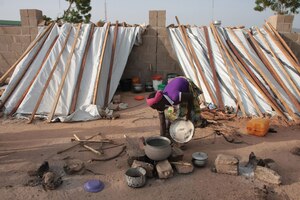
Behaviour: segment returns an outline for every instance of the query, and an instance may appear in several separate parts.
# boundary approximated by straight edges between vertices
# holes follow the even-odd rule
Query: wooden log
[[[114,35],[112,47],[112,51],[111,55],[109,71],[107,82],[105,96],[104,107],[107,107],[110,93],[110,85],[111,83],[112,73],[114,62],[115,55],[117,42],[118,34],[118,21],[116,21],[116,24],[114,30]]]
[[[102,153],[87,145],[82,143],[82,142],[80,142],[80,140],[80,138],[75,134],[73,135],[76,140],[85,148],[98,155],[102,155]]]
[[[81,61],[80,70],[77,79],[76,83],[76,87],[75,87],[72,99],[72,102],[70,110],[68,114],[73,113],[75,111],[78,97],[81,84],[82,78],[86,63],[88,53],[93,36],[94,32],[94,24],[91,24],[90,32],[88,37],[87,44],[86,44],[84,53],[83,58]]]
[[[264,30],[267,32],[271,39],[281,51],[284,55],[287,60],[291,63],[298,73],[299,75],[300,71],[300,67],[299,63],[296,62],[286,50],[282,45],[278,39],[273,35],[269,29],[272,29],[268,26],[268,28],[265,24],[264,26]]]
[[[226,67],[230,80],[231,83],[234,89],[235,94],[237,99],[238,106],[240,107],[242,112],[244,116],[247,116],[244,106],[242,103],[241,98],[236,85],[234,81],[234,79],[230,69],[227,62],[225,58],[224,52],[222,52],[227,50],[223,50],[220,44],[220,42],[218,38],[217,31],[214,25],[212,23],[210,26],[216,42],[218,46],[220,52],[224,63]],[[227,58],[230,59],[232,58]]]
[[[37,111],[43,98],[46,91],[54,73],[60,60],[60,58],[67,44],[72,28],[73,27],[71,27],[67,34],[65,41],[60,52],[56,58],[56,60],[49,75],[41,93],[35,106],[28,123],[30,123],[32,122]]]
[[[260,30],[257,27],[256,30],[258,33],[260,37],[263,41],[265,45],[266,45],[272,56],[275,60],[278,65],[284,74],[287,78],[288,81],[295,90],[295,91],[300,97],[300,91],[298,87],[295,82],[288,73],[288,72],[273,50],[271,46]]]
[[[178,24],[179,29],[183,39],[184,46],[187,51],[188,56],[188,60],[191,67],[195,76],[197,82],[196,84],[203,92],[203,89],[201,87],[200,81],[199,81],[195,66],[194,65],[193,57],[192,54],[191,50],[191,46],[189,46],[188,39],[185,30],[185,28],[181,25],[179,20],[177,16],[175,16],[175,18]],[[214,101],[214,96],[212,96],[212,101]],[[207,79],[202,80],[205,82],[206,80]],[[203,94],[203,96],[205,102],[205,98]],[[199,72],[201,71],[198,68]],[[207,89],[209,89],[208,87]]]
[[[9,115],[12,116],[17,110],[24,99],[28,93],[31,87],[35,81],[43,67],[45,63],[48,58],[49,55],[52,50],[54,45],[56,42],[58,38],[58,36],[55,37],[57,38],[55,38],[50,46],[50,47],[47,52],[39,68],[39,69],[29,85],[25,91],[19,99],[16,104],[12,111],[11,111]]]
[[[110,27],[110,21],[107,25],[104,39],[102,46],[102,50],[101,51],[99,64],[97,68],[98,69],[97,72],[95,84],[94,88],[92,104],[94,104],[95,105],[97,101],[98,91],[98,87],[101,74],[102,70],[102,65],[104,57],[106,47],[107,43],[108,36]]]
[[[279,40],[283,46],[293,58],[295,61],[295,62],[299,64],[299,62],[297,58],[291,50],[284,40],[273,26],[268,22],[266,22],[268,25],[272,30]]]
[[[9,84],[11,85],[11,89],[5,97],[4,95],[4,99],[3,97],[0,105],[0,109],[3,108],[3,107],[7,101],[13,93],[16,88],[17,88],[24,76],[28,71],[28,70],[31,66],[34,61],[42,48],[44,44],[47,39],[47,38],[51,31],[50,29],[47,29],[47,32],[44,32],[46,33],[42,35],[46,37],[44,39],[41,43],[37,50],[27,64],[24,68],[22,68],[23,71],[20,76],[15,83],[16,84]],[[38,40],[40,41],[42,38]],[[53,27],[52,25],[51,27]]]
[[[294,118],[298,118],[292,111],[283,99],[281,93],[276,89],[272,83],[261,69],[257,63],[250,54],[240,39],[239,39],[234,31],[230,29],[228,29],[228,30],[238,43],[242,48],[247,55],[250,60],[252,64],[255,69],[256,70],[260,73],[263,78],[267,83],[278,98],[283,104],[287,110],[290,116],[291,116]]]
[[[19,63],[33,48],[44,36],[49,31],[54,25],[54,23],[50,23],[52,24],[49,24],[47,28],[45,29],[43,33],[38,36],[30,45],[20,57],[6,72],[7,73],[4,73],[0,79],[0,84],[3,84],[8,77],[9,75],[15,68]]]
[[[287,118],[277,103],[270,94],[265,87],[259,80],[255,75],[249,68],[245,62],[243,60],[239,54],[235,47],[231,42],[232,41],[227,40],[227,42],[230,48],[236,57],[242,65],[244,68],[244,73],[249,75],[257,87],[257,89],[259,89],[261,93],[266,99],[275,111],[281,116]]]
[[[77,44],[79,35],[81,28],[81,24],[82,23],[78,24],[78,25],[74,41],[72,45],[71,52],[69,54],[65,69],[63,76],[61,81],[57,92],[56,95],[54,102],[52,106],[52,109],[48,117],[48,122],[52,122],[51,121],[55,113],[55,111],[57,107],[58,102],[61,95],[61,91],[62,91],[65,81],[69,71],[71,63],[71,59],[72,59],[75,49],[75,48]]]
[[[258,47],[257,43],[253,36],[251,35],[253,42],[257,48],[258,52],[259,50],[262,57],[265,62],[266,63],[264,63],[270,72],[274,77],[275,79],[280,85],[288,95],[291,100],[298,110],[299,112],[300,110],[300,106],[299,102],[295,96],[294,96],[286,85],[283,81],[280,75],[276,72],[271,64],[263,53]],[[300,96],[300,93],[297,87],[290,78],[290,77],[284,69],[282,65],[278,59],[277,58],[272,49],[266,40],[263,36],[261,32],[257,29],[256,30],[266,46],[271,53],[273,57],[278,65],[283,71],[291,85],[293,86],[297,94]],[[247,34],[251,34],[250,32]]]
[[[209,56],[209,60],[212,71],[214,83],[215,89],[216,87],[216,92],[218,103],[218,107],[222,110],[224,110],[224,103],[222,97],[221,91],[217,76],[217,72],[214,59],[214,56],[212,52],[212,49],[209,36],[207,27],[206,26],[202,27],[204,28],[205,37],[208,51]]]
[[[234,70],[237,75],[239,80],[242,84],[251,102],[256,110],[257,114],[261,117],[263,117],[263,115],[257,104],[257,103],[254,98],[251,91],[250,91],[248,87],[237,68],[235,64],[236,63],[239,67],[240,69],[244,69],[243,68],[237,59],[230,50],[228,46],[228,49],[225,44],[222,41],[218,33],[216,31],[216,35],[218,39],[218,40],[225,52]],[[250,82],[255,85],[256,84],[252,83],[251,77],[247,76],[248,75],[247,73],[245,74]]]

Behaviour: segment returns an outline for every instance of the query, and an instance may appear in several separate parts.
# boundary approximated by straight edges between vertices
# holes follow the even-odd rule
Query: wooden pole
[[[274,36],[270,31],[268,27],[264,25],[264,29],[270,37],[271,39],[281,51],[284,55],[287,60],[288,60],[298,73],[299,76],[300,73],[300,67],[299,65],[290,55],[284,48],[281,44]]]
[[[267,67],[276,80],[282,87],[288,95],[299,111],[300,111],[300,106],[299,102],[296,98],[287,87],[284,82],[283,82],[281,77],[273,68],[271,64],[267,59],[265,55],[264,57],[265,62],[266,60]],[[271,53],[273,57],[278,65],[280,67],[287,78],[289,82],[295,90],[298,95],[300,96],[300,93],[297,87],[291,79],[289,75],[285,70],[283,66],[276,56],[271,47],[268,43],[267,41],[262,34],[259,29],[256,29],[256,30],[266,46]],[[253,37],[251,34],[250,38],[251,36],[253,39],[254,44],[258,42],[256,42],[256,41]],[[261,54],[263,54],[263,53],[261,50]],[[256,44],[256,48],[258,45]],[[250,34],[250,33],[251,32],[247,33]]]
[[[44,32],[43,36],[45,36],[45,37],[41,44],[40,45],[37,50],[24,68],[22,68],[23,71],[20,76],[15,83],[16,84],[11,84],[11,89],[8,93],[2,100],[0,105],[0,109],[3,108],[3,107],[14,91],[17,88],[24,76],[28,71],[28,70],[36,58],[42,48],[44,44],[47,39],[47,38],[51,31],[50,29],[46,29],[49,31],[45,32]],[[43,38],[40,38],[40,40],[38,37],[39,41]],[[47,33],[46,37],[45,35]],[[53,27],[52,25],[51,27]]]
[[[90,32],[88,37],[87,44],[86,44],[84,53],[83,58],[81,61],[80,69],[78,77],[77,76],[76,86],[73,94],[71,108],[68,114],[73,113],[75,111],[80,88],[83,74],[85,67],[88,53],[93,36],[94,32],[94,24],[91,24]]]
[[[108,22],[105,34],[104,40],[103,42],[101,51],[99,64],[97,68],[98,69],[97,72],[96,79],[94,87],[93,97],[92,104],[96,104],[97,100],[98,92],[98,87],[101,74],[102,70],[102,65],[105,53],[105,51],[107,43],[108,37],[110,26],[110,22]]]
[[[188,55],[188,60],[191,67],[195,76],[197,82],[196,85],[198,85],[198,86],[203,92],[203,89],[201,87],[200,81],[199,81],[195,66],[194,65],[193,58],[190,47],[188,43],[188,41],[186,33],[184,27],[181,25],[179,20],[177,16],[175,16],[175,18],[178,24],[179,29],[181,33],[183,39],[184,45],[187,51]],[[204,99],[204,94],[203,97]],[[213,101],[213,96],[212,99]],[[205,99],[204,100],[205,102]]]
[[[65,69],[63,76],[61,81],[53,104],[52,109],[48,117],[48,122],[52,122],[51,121],[55,113],[55,111],[57,107],[58,102],[60,98],[63,87],[67,76],[71,65],[71,60],[73,56],[78,40],[79,34],[81,29],[81,25],[83,24],[80,23],[77,28],[76,34],[74,40],[71,50],[71,52],[69,54]]]
[[[267,24],[271,29],[277,37],[283,46],[288,52],[290,54],[297,64],[299,64],[299,62],[297,58],[286,43],[274,27],[268,22],[266,22]]]
[[[212,70],[213,77],[214,83],[215,89],[216,87],[216,92],[218,103],[219,108],[222,110],[224,110],[224,103],[222,97],[221,91],[217,76],[217,72],[214,59],[214,55],[213,54],[211,45],[209,35],[208,30],[206,26],[203,27],[205,35],[205,36],[208,52],[210,65]]]
[[[236,84],[235,85],[234,79],[227,62],[225,59],[225,56],[223,50],[222,52],[222,48],[218,39],[217,33],[216,33],[217,31],[214,25],[212,23],[210,26],[214,37],[217,44],[222,57],[224,63],[226,67],[229,77],[235,93],[237,100],[237,102],[244,116],[247,116],[244,106],[241,101],[240,95],[239,95]]]
[[[277,113],[284,117],[286,117],[279,106],[277,104],[275,101],[264,86],[262,84],[259,80],[251,70],[246,64],[241,57],[235,47],[231,42],[232,41],[227,40],[227,42],[230,48],[236,57],[242,65],[244,67],[245,71],[244,73],[249,75],[256,85],[258,86],[257,89],[259,89],[262,95],[264,95],[266,99]]]
[[[114,30],[114,37],[112,47],[112,51],[110,63],[109,72],[107,82],[105,96],[104,107],[107,107],[108,103],[108,101],[110,93],[110,86],[112,75],[112,73],[114,62],[116,48],[118,35],[118,21],[116,21],[116,24]]]
[[[287,110],[290,116],[291,116],[296,119],[297,118],[298,118],[292,111],[283,99],[281,93],[276,89],[272,83],[260,68],[256,61],[255,61],[246,48],[242,42],[237,36],[235,32],[231,29],[229,29],[227,30],[231,33],[238,43],[242,48],[247,55],[251,62],[255,68],[261,75],[263,78],[267,83],[275,94],[285,107]]]
[[[241,65],[238,61],[237,59],[230,50],[230,49],[226,47],[226,46],[221,39],[217,31],[215,31],[216,35],[218,39],[219,44],[221,45],[225,52],[225,53],[229,60],[234,70],[237,75],[239,80],[242,84],[251,102],[256,110],[257,114],[261,117],[263,117],[263,115],[252,94],[240,73],[237,68],[235,64],[236,63],[242,70],[242,66],[239,65]],[[248,76],[248,80],[251,81],[251,80]]]
[[[56,42],[58,38],[58,36],[56,36],[56,37],[53,41],[48,50],[39,68],[39,69],[29,85],[21,97],[20,97],[12,111],[11,111],[9,115],[12,116],[17,110],[24,99],[28,93],[31,87],[35,81],[37,77],[42,69],[49,55],[52,50],[54,45]]]
[[[38,36],[39,37],[35,39],[33,43],[30,44],[30,45],[20,57],[7,71],[5,74],[4,73],[0,79],[0,84],[3,84],[6,79],[7,79],[9,75],[15,68],[19,63],[33,48],[44,36],[54,25],[54,23],[50,23],[52,24],[49,24],[47,28],[45,29],[43,33]]]
[[[56,58],[56,60],[54,64],[47,80],[40,95],[32,113],[28,123],[30,123],[32,122],[37,111],[43,98],[47,88],[50,82],[55,71],[60,60],[60,58],[67,44],[72,28],[73,27],[71,27],[67,34],[65,41],[60,52]]]

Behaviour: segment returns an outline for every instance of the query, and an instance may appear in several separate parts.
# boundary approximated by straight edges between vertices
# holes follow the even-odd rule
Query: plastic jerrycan
[[[268,119],[259,118],[255,118],[250,120],[247,122],[246,130],[247,128],[247,133],[252,135],[261,136],[259,137],[265,136],[269,129],[270,120]]]

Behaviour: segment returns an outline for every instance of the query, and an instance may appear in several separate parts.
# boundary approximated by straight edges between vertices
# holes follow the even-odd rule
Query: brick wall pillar
[[[267,20],[278,32],[283,33],[288,33],[292,32],[293,23],[294,17],[294,15],[272,15],[274,16],[270,16]]]

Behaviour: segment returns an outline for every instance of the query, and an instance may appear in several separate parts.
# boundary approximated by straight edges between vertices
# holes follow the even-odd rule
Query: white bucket
[[[156,92],[158,89],[158,85],[162,84],[162,80],[153,80],[153,87]]]

